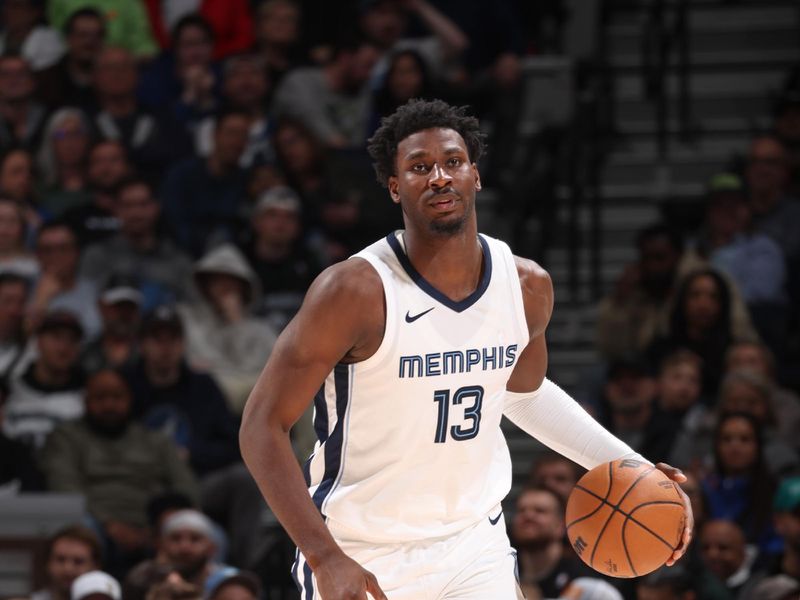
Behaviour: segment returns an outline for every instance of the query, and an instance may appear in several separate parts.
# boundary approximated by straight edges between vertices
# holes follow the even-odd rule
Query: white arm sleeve
[[[587,469],[591,469],[600,464],[621,458],[635,458],[646,462],[650,462],[636,453],[626,444],[610,433],[582,408],[575,400],[549,379],[545,379],[539,389],[533,392],[521,393],[506,391],[504,415],[517,426],[544,444]]]

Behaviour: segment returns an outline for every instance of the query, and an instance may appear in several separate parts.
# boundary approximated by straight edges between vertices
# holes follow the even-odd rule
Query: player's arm
[[[545,331],[553,310],[553,287],[549,275],[533,261],[517,258],[517,266],[521,284],[525,312],[530,338],[528,345],[523,350],[508,382],[504,415],[519,427],[546,445],[588,469],[603,463],[625,457],[634,457],[647,461],[626,444],[605,429],[572,398],[553,382],[546,378],[547,354]],[[693,518],[688,497],[683,494],[687,515],[687,523],[682,544],[667,564],[673,564],[684,552],[690,541]],[[655,467],[680,484],[686,479],[681,471],[663,463],[658,463]]]
[[[303,306],[281,335],[245,406],[240,434],[240,446],[244,460],[270,507],[313,569],[324,598],[365,598],[367,589],[376,598],[385,598],[372,576],[344,555],[330,534],[318,510],[310,498],[301,470],[292,449],[289,436],[290,429],[304,412],[334,366],[342,360],[355,361],[364,357],[382,336],[384,319],[383,292],[379,276],[365,260],[352,259],[331,267],[321,274],[308,290]]]

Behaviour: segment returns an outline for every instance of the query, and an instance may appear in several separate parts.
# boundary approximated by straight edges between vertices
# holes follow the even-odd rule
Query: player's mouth
[[[442,192],[437,194],[430,200],[430,204],[436,211],[448,211],[453,209],[460,197],[454,192]]]

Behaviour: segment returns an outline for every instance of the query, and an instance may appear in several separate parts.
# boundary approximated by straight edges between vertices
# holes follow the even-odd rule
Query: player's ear
[[[480,175],[476,164],[472,162],[471,167],[472,168],[475,178],[475,190],[479,192],[482,188],[481,184]]]
[[[400,202],[398,180],[396,176],[393,175],[388,178],[387,183],[388,190],[392,199],[394,203],[399,204]]]

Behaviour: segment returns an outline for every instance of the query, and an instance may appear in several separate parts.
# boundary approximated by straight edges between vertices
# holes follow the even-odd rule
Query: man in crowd
[[[13,375],[9,381],[9,394],[6,410],[4,429],[7,436],[19,440],[35,448],[40,448],[57,424],[81,418],[83,411],[83,399],[84,373],[77,364],[84,330],[76,316],[66,311],[54,311],[44,316],[36,331],[37,357],[18,375]]]
[[[747,598],[747,591],[756,581],[752,568],[756,555],[756,551],[747,549],[744,534],[739,526],[732,521],[720,520],[707,521],[702,527],[699,536],[700,555],[706,569],[714,575],[725,585],[732,597]]]
[[[101,561],[101,545],[97,537],[91,530],[79,525],[72,525],[59,530],[48,539],[47,545],[44,555],[47,583],[45,587],[31,594],[30,600],[71,600],[70,593],[72,583],[78,577],[83,574],[99,568]]]
[[[782,555],[776,559],[769,571],[769,575],[785,574],[800,582],[800,477],[790,477],[782,481],[774,497],[774,510],[775,528],[784,541],[784,550]]]
[[[583,468],[562,455],[552,451],[548,450],[536,458],[530,469],[528,484],[533,487],[547,488],[554,491],[561,499],[565,505],[575,485],[585,471]]]
[[[150,307],[191,294],[191,261],[159,228],[160,206],[149,183],[139,177],[123,181],[117,188],[116,201],[116,213],[120,221],[120,230],[118,234],[89,248],[84,252],[81,268],[82,274],[102,286],[114,274],[124,274],[137,277],[141,282],[141,289],[144,295],[144,305]]]
[[[29,288],[29,282],[25,277],[10,272],[0,274],[0,373],[7,376],[21,363],[22,355],[25,349],[25,335],[23,326]]]
[[[45,119],[45,108],[35,99],[36,83],[28,63],[21,56],[3,55],[0,59],[0,150],[5,150],[14,145],[19,145],[33,151],[38,145]]]
[[[131,391],[122,376],[111,370],[102,370],[93,374],[87,381],[84,418],[58,427],[50,435],[42,453],[41,462],[50,490],[83,493],[87,498],[88,512],[109,543],[107,554],[108,568],[122,571],[146,554],[150,540],[147,525],[146,507],[150,498],[165,491],[178,491],[197,499],[198,493],[195,478],[169,438],[148,430],[133,420]]]

